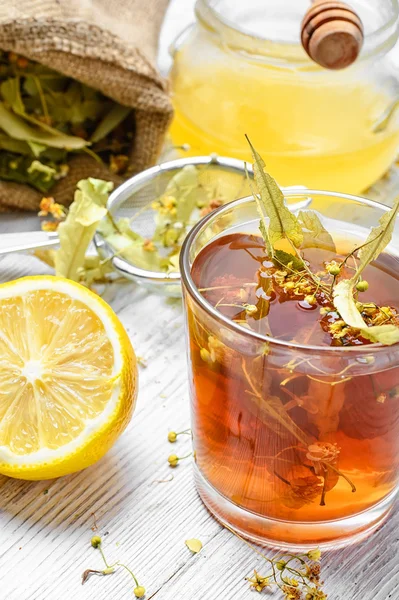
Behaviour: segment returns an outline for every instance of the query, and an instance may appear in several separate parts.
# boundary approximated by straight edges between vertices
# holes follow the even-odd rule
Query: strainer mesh
[[[129,196],[114,214],[117,218],[122,217],[127,217],[131,219],[131,228],[145,238],[152,238],[155,227],[154,217],[156,212],[151,208],[151,203],[163,194],[170,180],[179,172],[180,167],[172,170],[157,173],[154,178],[143,185]],[[221,199],[225,202],[249,195],[251,191],[245,173],[234,171],[217,164],[197,165],[199,185],[203,186],[210,191],[215,199]]]

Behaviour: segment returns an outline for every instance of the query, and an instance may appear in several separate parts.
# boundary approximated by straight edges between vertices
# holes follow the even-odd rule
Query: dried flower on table
[[[127,571],[133,579],[135,584],[133,591],[136,598],[140,598],[144,597],[146,591],[144,587],[140,585],[136,577],[129,567],[118,561],[110,565],[108,563],[103,550],[103,542],[101,536],[96,535],[91,538],[91,546],[95,549],[99,550],[100,554],[105,565],[105,569],[101,570],[88,569],[83,572],[82,577],[82,585],[89,579],[90,575],[94,575],[107,576],[115,573],[118,567],[120,567]]]
[[[179,457],[175,454],[173,454],[169,455],[168,460],[169,465],[172,469],[173,468],[177,467],[180,461],[188,458],[194,455],[193,454],[191,451],[190,453],[184,456],[180,457]]]
[[[191,435],[191,429],[189,428],[187,429],[179,432],[171,431],[169,432],[167,438],[168,436],[168,441],[171,443],[175,443],[177,440],[178,436],[183,435]]]
[[[254,575],[245,579],[251,584],[251,588],[258,592],[275,587],[279,588],[284,595],[284,600],[327,600],[327,596],[322,589],[322,583],[320,580],[320,565],[318,562],[321,557],[321,553],[319,549],[310,550],[306,553],[292,554],[288,552],[272,559],[266,556],[260,551],[250,542],[243,538],[228,526],[226,526],[231,532],[264,559],[271,572],[264,576],[254,569]]]
[[[196,554],[200,552],[203,546],[201,541],[197,539],[193,538],[195,539],[189,539],[185,541],[185,543],[187,547],[192,553]]]
[[[270,577],[262,577],[254,568],[254,574],[252,578],[247,578],[247,581],[251,584],[251,588],[258,592],[261,592],[264,588],[271,587]]]

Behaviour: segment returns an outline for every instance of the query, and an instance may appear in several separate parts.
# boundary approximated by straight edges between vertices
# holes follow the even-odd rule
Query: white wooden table
[[[112,450],[97,464],[83,472],[53,481],[25,482],[0,477],[0,600],[130,600],[134,598],[131,578],[123,572],[107,577],[92,577],[85,585],[81,586],[81,573],[88,568],[102,568],[99,553],[89,546],[95,522],[110,560],[120,559],[132,568],[147,589],[146,599],[167,600],[249,600],[255,596],[244,579],[254,568],[264,573],[262,559],[215,521],[204,508],[194,489],[190,460],[184,461],[173,471],[167,466],[167,456],[174,451],[181,455],[190,450],[189,438],[183,435],[174,447],[166,441],[169,429],[182,430],[189,426],[189,403],[185,357],[184,326],[180,301],[165,300],[133,285],[109,288],[106,296],[128,331],[137,353],[146,359],[148,367],[140,370],[140,390],[137,408],[131,424]],[[331,600],[399,600],[398,560],[399,556],[399,513],[397,508],[386,525],[363,544],[323,555],[322,565],[325,587]],[[173,0],[163,34],[161,63],[165,69],[167,63],[165,48],[176,32],[191,18],[193,0]],[[46,273],[47,268],[31,257],[14,257],[0,259],[0,279],[4,280],[32,273]],[[0,231],[34,228],[34,219],[0,216]],[[200,538],[205,546],[200,554],[192,555],[184,544],[185,538]],[[266,598],[279,599],[282,595],[263,592]],[[161,482],[173,476],[173,481]]]

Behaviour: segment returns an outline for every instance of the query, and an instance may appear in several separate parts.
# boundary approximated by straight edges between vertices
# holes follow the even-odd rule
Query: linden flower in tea
[[[361,239],[336,231],[328,231],[325,220],[314,211],[290,212],[276,183],[267,173],[261,158],[252,147],[256,188],[254,196],[259,212],[261,236],[234,230],[207,243],[197,255],[192,266],[192,278],[202,297],[216,309],[217,313],[198,308],[191,297],[186,297],[190,335],[190,354],[193,372],[193,436],[199,472],[216,492],[240,509],[278,522],[323,523],[346,518],[371,508],[392,494],[398,484],[399,418],[399,372],[397,354],[399,335],[398,258],[385,250],[391,242],[399,206],[399,199],[392,210],[384,212],[378,224]],[[323,536],[312,538],[309,533],[308,543],[324,542]],[[239,527],[248,533],[246,517],[242,517]],[[385,354],[383,346],[392,346],[392,352]],[[251,533],[261,536],[255,525]]]

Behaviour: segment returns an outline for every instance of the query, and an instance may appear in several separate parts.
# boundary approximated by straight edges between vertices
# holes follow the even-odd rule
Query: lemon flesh
[[[84,468],[102,456],[117,438],[131,417],[137,393],[137,370],[133,349],[121,324],[108,305],[84,287],[64,279],[52,277],[29,277],[0,286],[0,472],[13,476],[31,479],[54,477]]]

